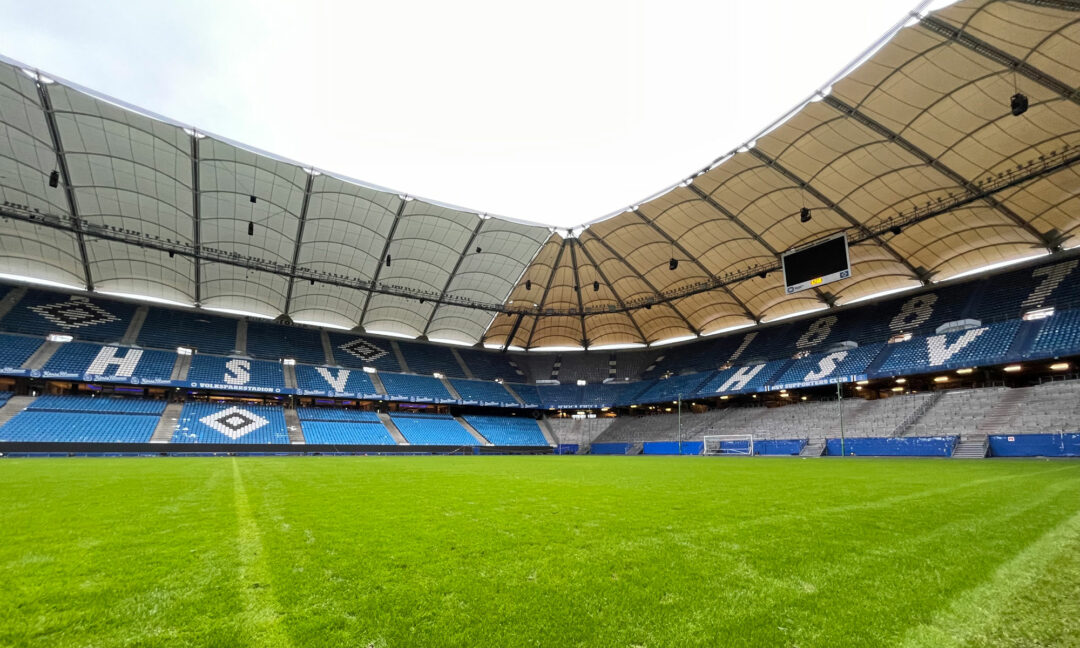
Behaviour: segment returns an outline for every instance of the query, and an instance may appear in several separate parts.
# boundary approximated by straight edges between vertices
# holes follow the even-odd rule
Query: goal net
[[[754,443],[753,436],[748,434],[741,435],[706,435],[703,440],[702,455],[723,455],[752,456],[754,452]]]

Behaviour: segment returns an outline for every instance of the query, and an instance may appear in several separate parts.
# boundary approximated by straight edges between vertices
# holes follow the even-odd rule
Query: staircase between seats
[[[379,373],[372,373],[368,374],[371,381],[377,393],[381,395],[387,395],[386,389],[378,374]]]
[[[0,427],[7,423],[13,417],[28,407],[37,398],[34,396],[12,396],[0,409]]]
[[[935,391],[930,398],[926,399],[922,404],[897,425],[890,435],[892,437],[901,437],[931,409],[935,405],[941,400],[945,393],[944,391]]]
[[[290,444],[305,444],[306,442],[303,433],[301,423],[299,419],[297,410],[293,408],[287,408],[283,411]]]
[[[494,444],[488,440],[477,430],[462,417],[456,415],[453,419],[482,444],[480,445],[490,446]]]
[[[1001,396],[982,420],[978,422],[976,429],[979,433],[986,436],[1007,433],[1008,424],[1016,413],[1018,404],[1027,398],[1031,393],[1031,387],[1012,388]]]
[[[807,442],[799,452],[799,457],[819,457],[824,456],[826,449],[826,441],[823,439],[814,439]]]
[[[459,400],[461,400],[460,394],[452,384],[445,376],[439,379],[452,398]]]
[[[150,443],[169,443],[171,440],[178,426],[178,420],[183,407],[183,403],[176,402],[167,404],[150,439]]]
[[[402,445],[409,445],[409,443],[404,437],[387,412],[378,412],[377,415],[380,420],[389,433],[394,439],[397,444]]]

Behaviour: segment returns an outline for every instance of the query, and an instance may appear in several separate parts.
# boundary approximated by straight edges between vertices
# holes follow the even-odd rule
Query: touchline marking
[[[281,623],[282,614],[279,610],[271,590],[269,572],[265,561],[261,534],[251,510],[238,463],[234,456],[233,466],[235,504],[238,526],[237,548],[239,555],[239,575],[241,594],[245,610],[244,629],[250,633],[258,645],[290,648],[292,644]]]

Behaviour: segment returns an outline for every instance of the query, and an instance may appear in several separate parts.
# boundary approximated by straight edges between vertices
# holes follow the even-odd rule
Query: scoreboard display
[[[787,251],[782,256],[786,293],[790,294],[844,279],[851,276],[847,237],[846,233],[839,233],[807,245]]]

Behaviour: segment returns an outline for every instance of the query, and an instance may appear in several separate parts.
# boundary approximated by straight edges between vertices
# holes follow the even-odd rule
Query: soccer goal
[[[754,443],[753,436],[748,434],[734,435],[706,435],[703,440],[702,455],[721,455],[754,456]]]

